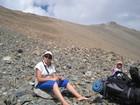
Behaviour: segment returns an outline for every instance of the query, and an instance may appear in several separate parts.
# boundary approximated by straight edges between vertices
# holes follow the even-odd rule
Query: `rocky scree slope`
[[[66,100],[72,105],[111,105],[115,105],[115,103],[109,102],[107,100],[103,100],[99,102],[95,103],[90,102],[94,99],[99,95],[93,92],[91,88],[92,88],[92,82],[97,79],[104,78],[110,75],[112,67],[114,67],[116,62],[121,60],[124,64],[124,67],[128,70],[130,65],[136,65],[139,69],[140,67],[140,62],[138,61],[133,60],[129,59],[126,59],[112,52],[105,52],[104,50],[92,48],[86,48],[71,46],[62,45],[51,41],[48,41],[44,43],[42,43],[36,40],[29,38],[25,35],[16,32],[0,26],[0,62],[1,60],[0,67],[0,105],[60,105],[59,101],[58,100],[50,99],[45,99],[38,97],[35,96],[32,90],[32,86],[31,85],[33,81],[34,83],[34,67],[38,62],[42,60],[41,55],[47,50],[49,50],[53,52],[53,61],[56,66],[56,69],[58,74],[63,73],[65,77],[69,79],[75,88],[82,94],[91,98],[92,100],[91,101],[87,101],[77,102],[71,97],[65,97]]]

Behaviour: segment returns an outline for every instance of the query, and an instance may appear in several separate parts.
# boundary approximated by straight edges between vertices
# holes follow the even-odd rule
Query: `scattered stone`
[[[85,76],[90,77],[92,76],[92,71],[87,71],[85,74]]]
[[[71,64],[68,64],[67,67],[69,69],[73,68],[72,67]]]
[[[26,94],[26,90],[22,89],[23,90],[17,90],[14,92],[15,96],[19,97],[25,95]]]
[[[32,86],[36,83],[33,82],[31,80],[28,84]]]
[[[13,59],[9,56],[7,56],[2,58],[4,59],[2,60],[7,61],[11,61]]]
[[[0,101],[0,105],[5,105],[4,101]]]
[[[25,35],[20,34],[13,31],[8,30],[4,28],[0,27],[0,30],[3,34],[0,35],[0,58],[2,62],[0,64],[0,105],[61,105],[59,101],[53,98],[57,98],[52,96],[53,92],[45,92],[39,89],[31,89],[34,84],[34,74],[35,72],[33,68],[38,62],[42,60],[42,54],[47,50],[53,51],[53,62],[56,66],[57,73],[62,74],[65,78],[70,80],[70,82],[76,89],[79,92],[84,96],[89,96],[93,101],[99,94],[94,93],[91,88],[92,88],[92,84],[96,79],[105,78],[111,74],[112,67],[116,66],[116,61],[122,61],[126,70],[128,74],[129,66],[134,64],[140,69],[140,62],[122,57],[112,52],[107,52],[103,50],[99,49],[93,48],[88,49],[88,48],[77,47],[73,45],[69,46],[63,45],[59,43],[47,40],[47,41],[43,43],[37,40],[29,38]],[[82,101],[78,102],[73,99],[70,94],[63,90],[63,88],[60,88],[63,92],[64,98],[72,105],[117,105],[116,103],[105,101],[107,100],[102,100],[98,102],[92,103],[89,101]]]
[[[21,53],[23,53],[23,51],[24,50],[20,49],[16,52]]]
[[[56,97],[52,91],[44,91],[38,88],[34,88],[34,90],[33,90],[36,95],[46,99],[49,99],[56,98]]]
[[[0,46],[3,46],[5,44],[1,43],[0,42]]]

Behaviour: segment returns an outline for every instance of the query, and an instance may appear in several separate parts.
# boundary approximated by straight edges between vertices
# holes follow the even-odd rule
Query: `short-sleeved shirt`
[[[44,78],[48,78],[54,74],[52,73],[55,73],[56,72],[55,67],[52,63],[50,66],[47,66],[45,62],[43,61],[42,61],[40,62],[36,65],[34,69],[36,70],[34,71],[38,70],[42,71],[41,72],[42,77]],[[35,86],[39,83],[37,79],[36,74],[35,72],[35,77],[36,77],[35,80]],[[48,69],[48,73],[47,71]],[[47,68],[47,69],[46,70],[46,68]]]

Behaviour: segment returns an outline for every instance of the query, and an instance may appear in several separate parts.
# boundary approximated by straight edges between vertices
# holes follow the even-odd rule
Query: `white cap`
[[[47,51],[43,54],[46,55],[44,54],[48,54],[52,55],[52,52],[51,51]]]

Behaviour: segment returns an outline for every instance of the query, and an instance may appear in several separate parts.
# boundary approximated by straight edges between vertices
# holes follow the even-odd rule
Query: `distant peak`
[[[118,24],[114,21],[110,21],[112,22],[108,22],[107,25],[112,25],[110,24],[115,25]]]
[[[116,25],[120,25],[118,24],[114,21],[110,21],[110,22],[99,24],[95,25],[98,26],[107,26],[114,25],[112,26]]]

